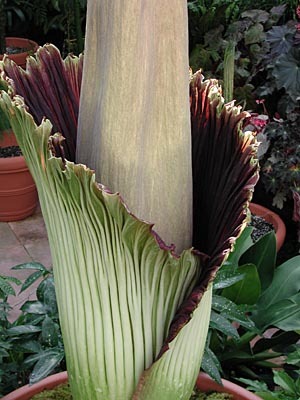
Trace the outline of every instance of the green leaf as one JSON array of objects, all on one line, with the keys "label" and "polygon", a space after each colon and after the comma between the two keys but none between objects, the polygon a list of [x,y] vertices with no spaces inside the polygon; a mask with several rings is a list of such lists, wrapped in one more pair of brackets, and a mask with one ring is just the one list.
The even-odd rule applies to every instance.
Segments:
[{"label": "green leaf", "polygon": [[8,357],[9,355],[9,354],[5,349],[1,348],[0,349],[0,358],[3,357]]},{"label": "green leaf", "polygon": [[226,318],[239,323],[244,327],[250,330],[255,328],[255,325],[245,313],[244,307],[240,307],[228,299],[222,296],[213,295],[212,305],[213,309],[219,312]]},{"label": "green leaf", "polygon": [[21,285],[22,281],[21,283],[21,280],[20,280],[15,277],[11,276],[3,276],[1,277],[8,281],[16,284],[17,285]]},{"label": "green leaf", "polygon": [[269,17],[269,13],[263,10],[255,9],[251,9],[253,10],[249,10],[245,11],[241,14],[242,18],[248,18],[255,22],[260,22],[264,23],[264,22],[268,21]]},{"label": "green leaf", "polygon": [[266,383],[262,381],[246,379],[247,378],[237,378],[238,381],[243,383],[247,385],[247,389],[250,390],[254,392],[261,391],[268,391],[268,387]]},{"label": "green leaf", "polygon": [[300,89],[300,49],[293,47],[287,54],[283,54],[276,60],[274,68],[272,73],[276,80],[276,85],[278,89],[284,88],[290,96],[296,100],[299,95]]},{"label": "green leaf", "polygon": [[253,319],[256,324],[261,330],[265,330],[268,326],[275,326],[285,331],[291,331],[300,329],[300,293],[296,294],[298,295],[293,296],[288,299],[281,300],[273,304],[265,309],[259,309],[259,313],[257,310],[253,313]]},{"label": "green leaf", "polygon": [[240,260],[241,264],[248,264],[252,263],[256,266],[259,276],[262,290],[268,287],[272,281],[273,278],[276,260],[276,238],[274,232],[270,232],[265,235],[246,251],[242,256]]},{"label": "green leaf", "polygon": [[264,400],[290,400],[288,399],[284,399],[280,398],[280,394],[277,393],[265,392],[258,391],[254,393],[260,398]]},{"label": "green leaf", "polygon": [[296,393],[296,389],[295,384],[293,380],[286,372],[282,371],[275,370],[273,371],[274,377],[274,382],[279,386],[289,393]]},{"label": "green leaf", "polygon": [[249,304],[247,305],[255,304],[259,297],[261,292],[261,285],[258,272],[254,264],[246,264],[239,267],[239,271],[243,273],[246,276],[243,280],[223,290],[222,295],[228,298],[236,304]]},{"label": "green leaf", "polygon": [[262,24],[258,23],[256,23],[256,24],[250,27],[245,33],[244,40],[245,38],[245,44],[248,45],[262,42],[265,38],[264,28]]},{"label": "green leaf", "polygon": [[287,358],[286,359],[286,363],[293,365],[299,365],[300,368],[300,347],[299,347],[293,352],[288,354]]},{"label": "green leaf", "polygon": [[207,347],[206,346],[203,356],[201,364],[201,369],[202,367],[203,371],[210,375],[215,381],[221,385],[222,385],[221,376],[219,371],[221,370],[221,366],[219,361],[215,354]]},{"label": "green leaf", "polygon": [[59,336],[58,325],[54,323],[52,319],[47,316],[46,316],[44,322],[43,320],[42,329],[42,335],[43,343],[48,346],[53,347],[58,345]]},{"label": "green leaf", "polygon": [[43,272],[39,270],[35,272],[34,273],[27,277],[21,288],[20,293],[24,291],[40,278],[43,276],[44,272]]},{"label": "green leaf", "polygon": [[270,43],[271,51],[271,56],[279,56],[286,53],[290,50],[293,45],[293,38],[295,33],[295,29],[292,29],[285,25],[279,26],[273,26],[266,34],[266,41]]},{"label": "green leaf", "polygon": [[21,325],[17,326],[7,329],[6,332],[8,336],[12,336],[19,335],[36,333],[41,331],[41,328],[37,326],[31,325]]},{"label": "green leaf", "polygon": [[10,295],[15,295],[15,291],[11,285],[7,280],[5,277],[0,276],[0,297],[4,297],[5,298]]},{"label": "green leaf", "polygon": [[39,353],[42,351],[42,347],[40,343],[37,341],[33,340],[29,340],[21,343],[21,348],[27,352],[35,353]]},{"label": "green leaf", "polygon": [[271,284],[262,294],[257,304],[257,310],[269,308],[272,305],[278,302],[278,301],[288,299],[300,291],[300,256],[296,256],[283,264],[276,268],[273,280]]},{"label": "green leaf", "polygon": [[48,313],[53,315],[58,313],[55,288],[53,276],[51,275],[42,281],[38,287],[36,292],[38,300],[39,300],[43,303],[48,307]]},{"label": "green leaf", "polygon": [[253,241],[251,237],[251,234],[253,230],[253,228],[249,226],[247,226],[243,231],[241,235],[237,239],[234,245],[233,249],[230,253],[227,259],[227,262],[233,265],[238,265],[239,263],[240,257],[253,245]]},{"label": "green leaf", "polygon": [[60,364],[64,357],[64,352],[58,349],[56,350],[46,351],[40,354],[36,359],[38,360],[29,378],[29,384],[33,384],[37,382],[51,374],[58,365]]},{"label": "green leaf", "polygon": [[213,330],[214,329],[218,330],[228,336],[232,336],[235,339],[239,339],[239,335],[236,329],[231,323],[231,322],[222,315],[212,311],[211,313],[210,326]]},{"label": "green leaf", "polygon": [[27,301],[26,304],[25,302],[21,308],[21,310],[24,312],[35,314],[46,314],[48,310],[47,306],[44,304],[38,301]]},{"label": "green leaf", "polygon": [[43,272],[47,272],[48,271],[41,263],[35,262],[28,262],[30,263],[26,263],[15,265],[17,266],[12,267],[12,270],[24,270],[31,269],[38,270]]},{"label": "green leaf", "polygon": [[241,281],[245,278],[245,274],[239,270],[235,269],[234,269],[232,265],[227,265],[227,263],[225,263],[218,272],[215,279],[213,284],[214,290],[223,289],[231,286],[236,283]]}]

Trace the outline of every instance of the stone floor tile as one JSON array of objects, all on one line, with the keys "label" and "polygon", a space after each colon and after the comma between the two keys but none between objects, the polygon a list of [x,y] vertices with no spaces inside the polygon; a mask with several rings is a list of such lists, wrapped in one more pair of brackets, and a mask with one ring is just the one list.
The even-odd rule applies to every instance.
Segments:
[{"label": "stone floor tile", "polygon": [[10,247],[17,246],[19,245],[19,241],[10,227],[8,223],[4,222],[0,222],[0,253],[2,249],[6,249]]},{"label": "stone floor tile", "polygon": [[45,226],[41,212],[39,209],[36,213],[29,217],[24,220],[11,222],[10,221],[9,225],[15,235],[22,244],[25,245],[36,240],[47,239],[47,235]]},{"label": "stone floor tile", "polygon": [[32,259],[42,264],[47,268],[52,267],[52,260],[49,245],[48,239],[46,238],[45,238],[40,240],[36,240],[24,245],[25,248]]},{"label": "stone floor tile", "polygon": [[20,279],[26,278],[28,275],[28,273],[24,271],[14,271],[12,274],[11,267],[19,264],[32,261],[32,260],[26,250],[22,245],[18,244],[18,245],[4,249],[0,249],[0,274],[7,275],[11,275],[15,276]]}]

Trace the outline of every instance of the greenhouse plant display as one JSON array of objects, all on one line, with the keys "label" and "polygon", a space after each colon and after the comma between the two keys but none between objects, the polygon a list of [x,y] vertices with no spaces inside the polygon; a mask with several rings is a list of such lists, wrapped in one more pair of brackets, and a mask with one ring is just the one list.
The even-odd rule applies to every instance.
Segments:
[{"label": "greenhouse plant display", "polygon": [[[52,123],[47,119],[35,121],[19,96],[12,97],[14,81],[10,94],[2,93],[0,106],[9,119],[36,183],[49,238],[53,262],[59,313],[71,389],[74,399],[189,399],[199,371],[210,318],[212,280],[247,222],[247,209],[257,178],[256,140],[250,132],[242,133],[241,122],[246,115],[231,103],[225,105],[217,81],[205,81],[199,72],[190,78],[188,71],[186,2],[177,0],[171,16],[168,2],[130,2],[125,8],[123,2],[88,1],[87,29],[81,89],[75,164],[64,155],[62,134],[52,132]],[[57,95],[38,104],[41,109],[48,100],[58,115],[62,107],[71,108],[71,101],[63,87]],[[53,80],[59,79],[61,71],[54,68],[55,62],[49,66]],[[50,54],[53,47],[47,46],[39,52]],[[43,88],[43,81],[34,81],[33,86]],[[57,103],[60,93],[64,98],[64,102]],[[75,75],[69,76],[70,86]],[[43,114],[48,118],[46,106]]]}]

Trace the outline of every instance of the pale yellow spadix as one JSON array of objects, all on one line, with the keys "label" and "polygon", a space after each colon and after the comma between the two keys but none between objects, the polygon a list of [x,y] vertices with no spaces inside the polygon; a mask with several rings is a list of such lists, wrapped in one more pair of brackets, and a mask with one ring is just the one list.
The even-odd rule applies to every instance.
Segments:
[{"label": "pale yellow spadix", "polygon": [[192,218],[192,189],[191,144],[189,99],[188,37],[187,22],[187,8],[185,0],[174,0],[171,6],[168,0],[132,0],[128,1],[114,0],[89,0],[88,5],[86,42],[79,122],[77,149],[77,161],[88,165],[96,171],[97,180],[113,191],[119,191],[131,211],[140,218],[155,223],[155,229],[167,244],[175,243],[178,252],[191,246]]}]

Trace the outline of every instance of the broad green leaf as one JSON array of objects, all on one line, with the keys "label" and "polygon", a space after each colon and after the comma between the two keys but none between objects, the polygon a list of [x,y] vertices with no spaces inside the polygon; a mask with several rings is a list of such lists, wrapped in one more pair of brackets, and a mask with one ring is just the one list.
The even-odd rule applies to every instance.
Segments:
[{"label": "broad green leaf", "polygon": [[239,267],[239,271],[245,275],[245,278],[241,281],[223,290],[222,295],[228,298],[236,304],[249,304],[247,305],[255,304],[259,297],[261,292],[261,286],[259,277],[258,272],[254,264],[246,264]]},{"label": "broad green leaf", "polygon": [[237,269],[234,268],[231,264],[227,266],[227,263],[225,263],[218,272],[215,279],[213,284],[214,290],[223,289],[232,286],[232,285],[245,279],[245,274]]},{"label": "broad green leaf", "polygon": [[202,367],[203,371],[210,375],[213,379],[221,385],[222,385],[221,377],[220,372],[221,370],[221,366],[219,361],[215,354],[207,347],[206,346],[203,356],[201,364],[201,369]]},{"label": "broad green leaf", "polygon": [[46,314],[48,310],[47,309],[46,305],[38,301],[28,301],[22,305],[21,310],[24,312],[35,314]]},{"label": "broad green leaf", "polygon": [[299,94],[300,90],[300,72],[299,68],[300,58],[300,48],[293,47],[287,54],[283,54],[277,58],[274,68],[272,73],[276,80],[276,85],[278,89],[284,88],[289,95],[296,100]]},{"label": "broad green leaf", "polygon": [[289,364],[295,365],[299,365],[300,368],[300,347],[299,347],[293,352],[288,354],[287,359],[286,357],[286,362]]},{"label": "broad green leaf", "polygon": [[274,375],[274,382],[282,388],[289,393],[295,393],[296,391],[296,389],[295,384],[293,380],[286,372],[282,371],[275,370],[273,371]]},{"label": "broad green leaf", "polygon": [[265,235],[246,251],[242,256],[240,260],[240,264],[249,264],[251,263],[255,265],[259,274],[261,285],[262,291],[269,286],[273,278],[276,260],[276,240],[274,232],[271,232]]},{"label": "broad green leaf", "polygon": [[278,393],[274,392],[276,393],[264,392],[258,391],[254,393],[260,398],[264,400],[290,400],[288,399],[284,399],[280,398]]},{"label": "broad green leaf", "polygon": [[270,17],[269,13],[263,10],[257,9],[253,9],[251,10],[247,10],[245,11],[241,14],[242,18],[248,18],[255,22],[262,22],[262,23],[266,22],[269,18]]},{"label": "broad green leaf", "polygon": [[262,381],[246,379],[247,378],[237,378],[238,381],[243,383],[247,385],[247,389],[253,391],[267,391],[268,389],[268,387],[266,383]]},{"label": "broad green leaf", "polygon": [[32,372],[29,378],[29,384],[33,384],[37,382],[51,374],[51,373],[60,363],[63,360],[64,356],[64,352],[60,350],[53,350],[51,351],[42,353],[39,358],[37,358],[38,361],[34,367]]},{"label": "broad green leaf", "polygon": [[282,25],[280,26],[273,26],[266,34],[266,41],[270,43],[271,51],[271,56],[279,56],[288,52],[293,45],[293,38],[295,33],[295,29],[292,29],[286,25]]},{"label": "broad green leaf", "polygon": [[257,304],[257,310],[266,309],[270,307],[273,304],[277,303],[278,301],[288,299],[300,291],[300,256],[296,256],[283,264],[276,268],[273,280],[271,284],[262,294]]},{"label": "broad green leaf", "polygon": [[39,353],[42,351],[42,347],[40,343],[36,340],[29,340],[24,342],[22,342],[20,346],[21,348],[27,352],[35,353]]},{"label": "broad green leaf", "polygon": [[259,23],[256,23],[256,24],[250,27],[245,33],[245,44],[248,45],[261,42],[265,39],[265,35],[263,25]]},{"label": "broad green leaf", "polygon": [[285,331],[291,331],[300,329],[300,292],[298,294],[287,299],[281,300],[273,304],[265,309],[261,308],[253,313],[253,319],[258,328],[260,328],[262,331],[271,326],[275,326]]},{"label": "broad green leaf", "polygon": [[256,354],[252,354],[249,346],[249,351],[235,350],[228,352],[225,353],[220,355],[220,359],[224,361],[228,360],[232,366],[240,363],[241,360],[245,361],[258,362],[268,360],[281,356],[281,354],[279,353],[274,352],[270,353],[269,351],[261,352]]},{"label": "broad green leaf", "polygon": [[41,328],[37,326],[31,325],[21,325],[17,326],[7,329],[6,332],[9,336],[30,334],[38,332],[42,331],[41,330]]},{"label": "broad green leaf", "polygon": [[249,226],[247,226],[243,231],[236,241],[233,248],[228,257],[227,262],[237,266],[239,264],[239,260],[242,255],[253,245],[253,241],[251,237],[251,234],[253,230],[253,228]]}]

